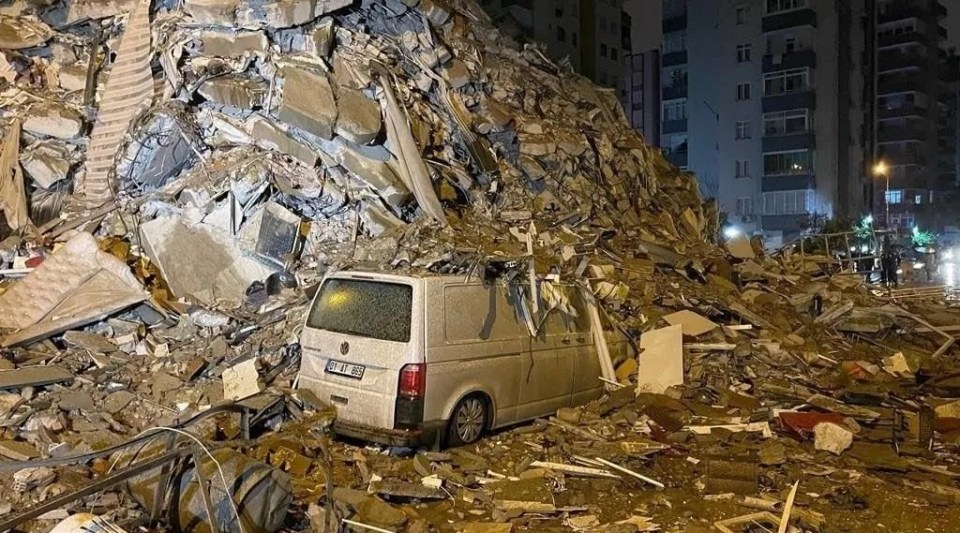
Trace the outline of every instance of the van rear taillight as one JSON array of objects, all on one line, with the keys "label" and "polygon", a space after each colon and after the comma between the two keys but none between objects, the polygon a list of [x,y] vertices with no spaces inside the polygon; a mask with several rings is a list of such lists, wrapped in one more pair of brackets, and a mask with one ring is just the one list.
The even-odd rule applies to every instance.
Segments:
[{"label": "van rear taillight", "polygon": [[426,382],[426,364],[409,364],[404,366],[400,372],[398,391],[399,396],[409,399],[422,399],[424,395]]},{"label": "van rear taillight", "polygon": [[400,372],[395,412],[395,429],[419,429],[423,422],[424,401],[426,382],[426,364],[409,364],[402,367]]}]

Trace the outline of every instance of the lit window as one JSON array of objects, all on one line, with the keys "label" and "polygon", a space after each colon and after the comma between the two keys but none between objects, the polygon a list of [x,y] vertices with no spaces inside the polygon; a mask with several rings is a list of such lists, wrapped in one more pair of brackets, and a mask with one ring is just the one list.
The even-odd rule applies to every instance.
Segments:
[{"label": "lit window", "polygon": [[885,192],[885,199],[886,203],[893,204],[899,204],[903,202],[904,192],[903,190],[890,190]]},{"label": "lit window", "polygon": [[687,103],[686,99],[670,100],[663,103],[663,121],[669,121],[682,120],[687,119]]},{"label": "lit window", "polygon": [[921,204],[923,195],[921,194],[916,194],[914,203],[917,204]]},{"label": "lit window", "polygon": [[770,176],[800,174],[806,174],[811,172],[812,164],[812,155],[810,151],[806,150],[787,152],[768,154],[764,154],[764,176]]}]

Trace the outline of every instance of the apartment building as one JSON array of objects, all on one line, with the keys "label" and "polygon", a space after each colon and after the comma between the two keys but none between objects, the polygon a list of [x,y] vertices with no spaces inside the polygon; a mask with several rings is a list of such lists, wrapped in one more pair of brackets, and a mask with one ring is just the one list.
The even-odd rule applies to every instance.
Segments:
[{"label": "apartment building", "polygon": [[621,83],[621,99],[629,121],[634,129],[641,133],[648,144],[658,146],[660,141],[661,109],[660,76],[661,70],[659,49],[655,49],[627,55],[626,71]]},{"label": "apartment building", "polygon": [[876,176],[873,200],[875,213],[890,213],[889,226],[909,229],[916,223],[916,215],[924,204],[933,203],[957,186],[957,101],[955,74],[950,72],[951,61],[947,61],[946,43],[948,32],[945,26],[948,11],[942,0],[878,0],[876,16],[877,105],[874,124],[876,139],[874,160],[884,164],[885,172]]},{"label": "apartment building", "polygon": [[662,116],[661,146],[671,161],[698,174],[704,195],[716,197],[730,224],[750,233],[763,233],[769,245],[789,241],[818,221],[840,214],[861,214],[869,205],[869,182],[865,176],[865,110],[870,100],[866,84],[871,66],[865,37],[869,24],[867,0],[663,0]]}]

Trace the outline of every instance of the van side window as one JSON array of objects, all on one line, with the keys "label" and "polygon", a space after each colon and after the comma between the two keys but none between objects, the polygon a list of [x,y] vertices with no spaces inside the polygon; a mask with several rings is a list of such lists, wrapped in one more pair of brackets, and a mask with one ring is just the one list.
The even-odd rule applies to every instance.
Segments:
[{"label": "van side window", "polygon": [[443,288],[444,308],[444,333],[446,342],[456,342],[486,340],[510,340],[520,338],[525,334],[525,329],[521,327],[516,309],[508,301],[505,287],[499,286],[466,285],[458,286],[454,285]]},{"label": "van side window", "polygon": [[576,311],[578,316],[573,318],[575,331],[578,332],[587,332],[591,331],[591,325],[587,305],[583,297],[582,290],[578,287],[572,287],[569,292],[571,304]]}]

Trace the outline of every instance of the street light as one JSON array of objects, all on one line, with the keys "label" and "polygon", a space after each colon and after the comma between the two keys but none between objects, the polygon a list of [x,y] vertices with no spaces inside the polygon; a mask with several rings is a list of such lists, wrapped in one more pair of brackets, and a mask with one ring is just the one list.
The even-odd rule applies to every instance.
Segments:
[{"label": "street light", "polygon": [[888,168],[885,162],[880,161],[873,166],[873,174],[876,176],[883,176],[886,182],[885,199],[885,224],[889,229],[890,225],[890,197],[889,193],[890,189],[890,185]]}]

